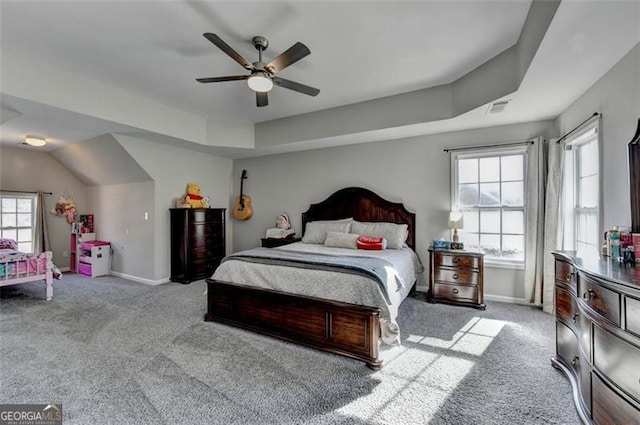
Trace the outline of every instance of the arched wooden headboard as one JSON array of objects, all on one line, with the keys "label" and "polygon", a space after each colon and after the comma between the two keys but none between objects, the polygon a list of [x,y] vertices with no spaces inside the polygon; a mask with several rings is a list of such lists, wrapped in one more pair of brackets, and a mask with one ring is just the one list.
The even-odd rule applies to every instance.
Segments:
[{"label": "arched wooden headboard", "polygon": [[302,231],[304,235],[307,222],[322,220],[333,220],[353,217],[356,221],[369,222],[387,222],[408,225],[407,245],[415,250],[415,214],[408,211],[402,203],[395,203],[384,199],[370,190],[358,187],[351,187],[338,190],[320,203],[312,204],[306,212],[302,213]]}]

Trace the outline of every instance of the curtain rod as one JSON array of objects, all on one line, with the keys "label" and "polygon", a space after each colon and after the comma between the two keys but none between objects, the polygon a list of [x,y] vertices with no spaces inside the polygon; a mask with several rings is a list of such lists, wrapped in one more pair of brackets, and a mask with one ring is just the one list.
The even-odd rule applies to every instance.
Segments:
[{"label": "curtain rod", "polygon": [[590,117],[586,119],[581,123],[573,129],[571,130],[555,142],[558,143],[562,142],[566,137],[567,137],[574,132],[580,128],[586,123],[592,119],[597,116],[601,116],[602,114],[598,112],[594,112]]},{"label": "curtain rod", "polygon": [[534,143],[534,141],[528,141],[524,142],[518,142],[502,144],[483,145],[479,146],[469,146],[456,148],[452,148],[444,149],[444,152],[450,152],[464,150],[469,150],[489,148],[500,147],[516,146],[525,145],[529,145]]},{"label": "curtain rod", "polygon": [[[39,192],[31,191],[25,191],[11,190],[7,190],[1,189],[0,192],[13,193],[23,193],[32,194],[36,194]],[[52,195],[54,193],[50,192],[41,192],[44,194],[48,195]]]}]

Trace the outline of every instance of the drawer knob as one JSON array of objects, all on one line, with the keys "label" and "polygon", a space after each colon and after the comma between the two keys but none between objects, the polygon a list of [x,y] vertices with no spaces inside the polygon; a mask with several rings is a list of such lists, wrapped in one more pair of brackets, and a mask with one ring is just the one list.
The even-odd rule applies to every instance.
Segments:
[{"label": "drawer knob", "polygon": [[456,257],[455,256],[452,260],[452,261],[453,264],[457,264],[459,261],[460,260]]},{"label": "drawer knob", "polygon": [[579,313],[578,313],[574,314],[574,315],[572,319],[572,322],[575,324],[576,323],[579,316],[580,316]]},{"label": "drawer knob", "polygon": [[579,360],[579,356],[575,356],[572,361],[571,364],[575,366],[576,364]]},{"label": "drawer knob", "polygon": [[452,291],[453,294],[458,294],[459,290],[457,288],[453,288]]},{"label": "drawer knob", "polygon": [[452,277],[452,278],[457,280],[459,277],[460,276],[456,273],[454,273]]},{"label": "drawer knob", "polygon": [[585,292],[584,291],[583,297],[584,299],[589,300],[592,298],[595,293],[594,292],[592,289],[590,289]]},{"label": "drawer knob", "polygon": [[566,281],[571,282],[573,279],[575,275],[575,271],[571,271],[566,277]]}]

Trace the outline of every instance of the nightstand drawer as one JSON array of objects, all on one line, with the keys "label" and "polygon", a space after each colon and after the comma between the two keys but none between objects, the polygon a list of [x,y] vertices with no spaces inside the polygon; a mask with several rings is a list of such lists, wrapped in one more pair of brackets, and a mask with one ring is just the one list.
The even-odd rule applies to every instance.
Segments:
[{"label": "nightstand drawer", "polygon": [[436,298],[441,298],[456,301],[454,300],[465,301],[475,301],[478,297],[478,288],[471,286],[459,286],[447,284],[435,283],[432,296]]},{"label": "nightstand drawer", "polygon": [[436,267],[444,266],[446,267],[467,268],[479,269],[480,260],[478,257],[464,256],[453,255],[443,254],[436,254],[434,257]]},{"label": "nightstand drawer", "polygon": [[439,269],[435,269],[434,272],[434,277],[435,281],[451,283],[461,285],[466,285],[477,286],[479,281],[479,273],[468,270],[459,270]]}]

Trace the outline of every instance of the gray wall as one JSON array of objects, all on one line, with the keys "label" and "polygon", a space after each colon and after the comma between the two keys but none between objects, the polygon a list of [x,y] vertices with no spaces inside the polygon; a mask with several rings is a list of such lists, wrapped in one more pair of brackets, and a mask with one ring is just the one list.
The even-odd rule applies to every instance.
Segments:
[{"label": "gray wall", "polygon": [[[153,239],[148,241],[145,257],[153,254],[153,278],[157,283],[167,281],[170,275],[170,241],[169,208],[174,207],[177,199],[185,195],[187,182],[194,182],[200,185],[203,196],[209,196],[213,207],[229,208],[229,201],[231,194],[233,161],[228,159],[124,135],[114,135],[118,141],[154,181],[154,192],[146,200],[144,196],[138,199],[139,203],[146,204],[151,216],[150,220],[153,224]],[[136,207],[127,214],[132,214],[131,223],[140,221],[140,214],[148,209]],[[227,220],[227,240],[232,241],[232,224]],[[126,229],[121,223],[119,228],[111,230],[116,233],[123,234]],[[229,253],[231,247],[227,246]]]},{"label": "gray wall", "polygon": [[112,252],[111,272],[122,276],[155,284],[156,279],[154,249],[156,237],[154,233],[154,219],[156,215],[154,209],[154,181],[128,184],[93,186],[87,188],[88,203],[93,214],[98,238],[111,242]]},{"label": "gray wall", "polygon": [[[284,211],[290,214],[295,229],[301,233],[301,214],[310,204],[321,201],[338,189],[349,186],[359,186],[367,188],[394,202],[403,202],[408,209],[416,213],[416,249],[424,264],[428,266],[427,247],[433,239],[450,236],[446,224],[450,207],[450,157],[442,150],[451,147],[521,141],[538,136],[549,136],[552,120],[450,133],[292,153],[234,161],[234,193],[238,195],[240,172],[247,169],[249,179],[245,182],[245,192],[251,197],[254,216],[245,222],[234,221],[234,251],[258,246],[267,228],[274,227],[277,215]],[[521,270],[487,269],[486,294],[519,299],[524,297]]]},{"label": "gray wall", "polygon": [[62,269],[69,268],[69,257],[63,256],[64,251],[68,252],[70,248],[70,226],[64,217],[54,215],[49,213],[54,206],[58,198],[67,190],[72,196],[80,213],[88,212],[86,197],[86,189],[83,183],[66,169],[48,153],[28,148],[17,148],[2,146],[0,150],[0,188],[7,190],[35,191],[40,190],[54,194],[45,196],[46,219],[47,220],[54,263]]},{"label": "gray wall", "polygon": [[640,44],[636,44],[634,48],[616,65],[560,115],[557,119],[558,134],[563,134],[572,129],[594,112],[603,113],[601,139],[602,201],[601,232],[615,225],[630,225],[630,193],[627,144],[634,135],[640,116]]}]

